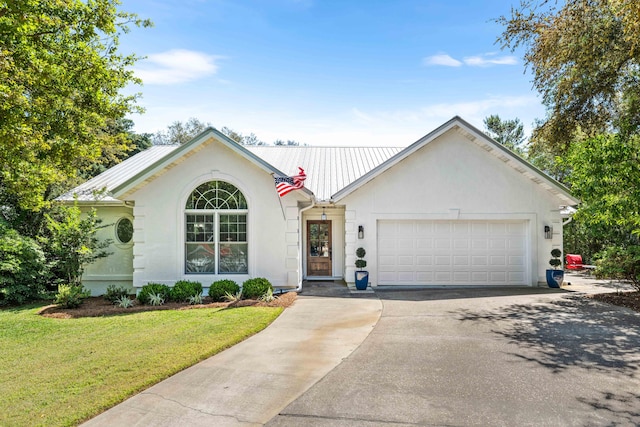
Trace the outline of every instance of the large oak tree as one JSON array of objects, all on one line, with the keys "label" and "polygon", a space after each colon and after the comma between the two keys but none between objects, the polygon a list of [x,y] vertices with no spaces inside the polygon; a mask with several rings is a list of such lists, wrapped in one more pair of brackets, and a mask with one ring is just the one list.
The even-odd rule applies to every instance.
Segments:
[{"label": "large oak tree", "polygon": [[23,208],[38,210],[46,203],[46,190],[52,184],[75,176],[79,167],[87,162],[100,157],[107,146],[119,143],[117,137],[112,138],[108,130],[110,125],[136,109],[135,96],[124,96],[119,91],[129,84],[138,82],[131,68],[138,58],[133,54],[125,55],[118,52],[119,36],[129,30],[129,26],[147,26],[151,23],[118,9],[120,2],[116,0],[9,0],[0,3],[0,190],[15,195]]},{"label": "large oak tree", "polygon": [[533,136],[534,142],[554,146],[558,152],[564,152],[577,129],[591,135],[614,130],[634,134],[640,125],[640,3],[636,0],[569,0],[565,1],[541,0],[523,0],[518,7],[512,8],[510,16],[503,16],[496,20],[504,25],[504,31],[498,40],[503,46],[512,49],[525,48],[524,61],[532,71],[534,87],[541,93],[548,110],[547,116],[536,129]]}]

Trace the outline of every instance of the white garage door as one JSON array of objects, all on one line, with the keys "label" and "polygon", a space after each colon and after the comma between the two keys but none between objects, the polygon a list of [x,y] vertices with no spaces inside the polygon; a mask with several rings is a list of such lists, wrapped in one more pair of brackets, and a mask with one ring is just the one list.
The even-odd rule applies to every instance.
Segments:
[{"label": "white garage door", "polygon": [[528,285],[526,261],[527,257],[526,240],[526,221],[406,221],[378,221],[378,285]]}]

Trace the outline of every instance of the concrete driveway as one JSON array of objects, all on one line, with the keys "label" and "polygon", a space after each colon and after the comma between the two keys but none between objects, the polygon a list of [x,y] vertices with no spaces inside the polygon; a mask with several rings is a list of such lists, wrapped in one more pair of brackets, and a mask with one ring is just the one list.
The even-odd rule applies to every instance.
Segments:
[{"label": "concrete driveway", "polygon": [[615,290],[606,284],[572,279],[571,291],[538,288],[382,291],[352,294],[343,286],[316,284],[307,286],[299,300],[263,332],[154,386],[87,422],[87,426],[336,426],[572,426],[640,426],[640,313],[598,303],[583,296],[587,293]]},{"label": "concrete driveway", "polygon": [[[584,294],[545,289],[430,290],[375,291],[383,306],[382,315],[372,332],[350,356],[270,421],[266,426],[473,426],[597,426],[640,425],[640,313],[599,303],[586,298]],[[573,289],[594,292],[602,291],[592,283],[573,283]]]}]

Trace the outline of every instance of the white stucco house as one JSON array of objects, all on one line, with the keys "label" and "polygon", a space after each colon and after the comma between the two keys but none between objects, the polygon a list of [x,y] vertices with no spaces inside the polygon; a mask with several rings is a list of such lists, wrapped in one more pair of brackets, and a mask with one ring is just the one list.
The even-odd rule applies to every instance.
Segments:
[{"label": "white stucco house", "polygon": [[[97,296],[110,284],[126,285],[138,289],[150,281],[171,285],[180,279],[200,281],[206,289],[214,281],[228,277],[240,284],[250,277],[266,277],[278,288],[299,288],[305,280],[343,279],[353,283],[357,247],[366,248],[370,286],[537,286],[544,283],[551,248],[562,248],[562,210],[579,203],[566,188],[456,116],[408,147],[308,147],[240,146],[212,127],[182,146],[156,146],[138,154],[63,195],[59,200],[95,207],[106,225],[101,237],[114,239],[113,254],[87,267],[82,282]],[[299,166],[307,172],[305,187],[281,197],[275,192],[274,176],[296,175]]]}]

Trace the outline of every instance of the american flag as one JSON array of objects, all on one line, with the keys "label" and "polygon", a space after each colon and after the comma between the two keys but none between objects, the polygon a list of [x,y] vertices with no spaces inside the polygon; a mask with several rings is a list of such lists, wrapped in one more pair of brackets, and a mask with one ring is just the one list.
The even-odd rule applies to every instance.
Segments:
[{"label": "american flag", "polygon": [[279,196],[282,197],[292,191],[297,190],[303,188],[306,175],[303,169],[299,166],[299,174],[294,176],[286,177],[274,177],[275,181],[275,185]]}]

